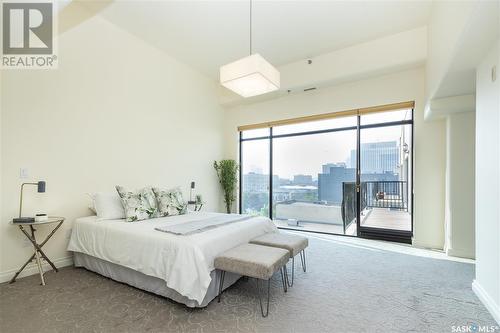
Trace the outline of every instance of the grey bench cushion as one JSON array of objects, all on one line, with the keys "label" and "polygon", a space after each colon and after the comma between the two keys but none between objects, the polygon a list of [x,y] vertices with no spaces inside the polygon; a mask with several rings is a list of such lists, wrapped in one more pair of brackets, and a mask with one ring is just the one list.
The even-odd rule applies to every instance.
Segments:
[{"label": "grey bench cushion", "polygon": [[308,238],[301,236],[289,234],[280,233],[279,231],[274,233],[268,233],[262,236],[256,238],[250,241],[250,243],[255,244],[273,247],[285,249],[290,252],[290,257],[293,257],[303,250],[308,246]]},{"label": "grey bench cushion", "polygon": [[263,246],[254,244],[243,244],[227,251],[216,257],[214,262],[215,268],[221,270],[247,276],[266,280],[272,277],[272,275],[286,264],[289,258],[289,252],[283,249]]}]

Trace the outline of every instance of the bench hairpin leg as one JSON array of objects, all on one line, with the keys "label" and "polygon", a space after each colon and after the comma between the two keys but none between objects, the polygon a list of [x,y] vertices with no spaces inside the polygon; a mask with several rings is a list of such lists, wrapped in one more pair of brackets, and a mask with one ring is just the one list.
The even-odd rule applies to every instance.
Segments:
[{"label": "bench hairpin leg", "polygon": [[286,266],[285,266],[281,268],[280,271],[282,282],[283,287],[285,294],[287,291],[287,286],[288,282],[286,276]]},{"label": "bench hairpin leg", "polygon": [[305,249],[300,252],[302,265],[303,271],[306,272],[306,260]]},{"label": "bench hairpin leg", "polygon": [[285,278],[287,286],[287,290],[288,289],[289,283],[289,278],[287,266],[286,264],[284,267]]},{"label": "bench hairpin leg", "polygon": [[266,311],[264,312],[261,295],[260,286],[260,279],[256,279],[257,286],[258,292],[259,300],[261,311],[261,313],[264,318],[268,316],[269,311],[270,295],[270,285],[271,279],[270,277],[267,281],[267,304]]},{"label": "bench hairpin leg", "polygon": [[293,286],[294,282],[294,269],[295,271],[294,264],[294,257],[292,257],[292,266],[291,273],[292,271],[291,276],[292,276],[291,279],[291,284],[289,280],[288,282],[288,286],[291,287]]},{"label": "bench hairpin leg", "polygon": [[221,295],[223,290],[223,286],[225,274],[225,271],[221,270],[220,273],[219,291],[218,299],[218,303],[220,303],[221,299]]}]

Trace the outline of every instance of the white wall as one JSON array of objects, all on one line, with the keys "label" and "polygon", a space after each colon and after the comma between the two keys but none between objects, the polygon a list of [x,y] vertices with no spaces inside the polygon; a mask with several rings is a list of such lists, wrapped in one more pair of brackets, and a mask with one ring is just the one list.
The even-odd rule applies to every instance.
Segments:
[{"label": "white wall", "polygon": [[[219,206],[219,187],[211,162],[222,157],[222,111],[217,100],[215,82],[98,17],[94,17],[61,36],[59,42],[59,69],[45,71],[17,70],[3,71],[1,81],[1,145],[2,207],[0,229],[1,262],[0,269],[0,281],[10,277],[13,273],[30,255],[32,250],[23,240],[24,236],[7,222],[18,214],[20,178],[19,167],[29,168],[31,180],[47,180],[46,194],[37,194],[32,187],[25,190],[25,214],[43,211],[53,215],[63,215],[68,221],[44,248],[49,257],[60,263],[68,263],[66,248],[68,232],[74,219],[89,214],[85,192],[114,191],[114,185],[121,184],[132,189],[148,185],[181,186],[186,194],[191,180],[197,181],[197,191],[205,196],[207,210],[216,210]],[[48,230],[40,226],[40,235]]]},{"label": "white wall", "polygon": [[416,101],[415,116],[415,196],[414,229],[415,233],[414,242],[416,246],[442,249],[444,244],[444,194],[445,180],[444,176],[445,168],[445,123],[441,121],[426,124],[423,119],[425,74],[423,68],[418,68],[380,77],[342,84],[309,92],[294,94],[273,100],[247,105],[243,105],[227,109],[225,113],[225,140],[226,146],[225,153],[227,158],[238,158],[238,144],[237,126],[323,113],[332,112],[412,100]]},{"label": "white wall", "polygon": [[445,235],[445,247],[447,255],[469,258],[475,258],[475,213],[474,209],[475,193],[475,112],[464,112],[450,115],[446,118],[447,126],[447,147],[446,152],[447,156],[446,165],[446,212],[445,217],[447,228]]},{"label": "white wall", "polygon": [[476,0],[471,1],[433,1],[430,18],[427,31],[427,39],[428,43],[427,52],[426,75],[426,101],[433,98],[451,65],[452,61],[456,54],[457,45],[463,31],[473,11],[480,2]]},{"label": "white wall", "polygon": [[[473,289],[495,318],[500,324],[500,213],[498,208],[500,204],[500,88],[500,78],[498,72],[500,68],[499,49],[500,42],[498,40],[477,69],[476,89],[476,278],[473,284]],[[491,71],[495,65],[497,69],[497,76],[496,81],[492,81]]]}]

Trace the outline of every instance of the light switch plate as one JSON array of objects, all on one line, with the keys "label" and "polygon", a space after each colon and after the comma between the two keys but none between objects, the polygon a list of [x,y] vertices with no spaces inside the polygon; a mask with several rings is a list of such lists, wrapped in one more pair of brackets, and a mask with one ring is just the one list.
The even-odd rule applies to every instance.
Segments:
[{"label": "light switch plate", "polygon": [[29,173],[27,168],[20,168],[20,179],[25,179],[29,178]]}]

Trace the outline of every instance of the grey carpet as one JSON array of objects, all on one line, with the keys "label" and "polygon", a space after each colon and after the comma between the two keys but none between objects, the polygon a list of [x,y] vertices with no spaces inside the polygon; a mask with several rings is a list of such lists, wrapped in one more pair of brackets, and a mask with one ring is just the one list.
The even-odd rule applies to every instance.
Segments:
[{"label": "grey carpet", "polygon": [[45,287],[40,286],[37,275],[24,278],[13,284],[0,284],[0,332],[13,332],[309,332],[451,332],[452,325],[496,325],[493,319],[471,290],[471,283],[474,276],[474,265],[419,257],[383,251],[349,246],[325,240],[311,239],[308,251],[308,273],[297,271],[295,284],[287,294],[282,293],[277,275],[273,280],[270,314],[268,318],[261,317],[253,280],[239,281],[224,293],[221,303],[213,302],[203,309],[189,309],[166,299],[113,281],[83,269],[66,268],[57,273],[47,272]]}]

